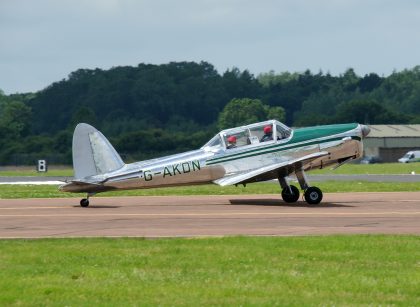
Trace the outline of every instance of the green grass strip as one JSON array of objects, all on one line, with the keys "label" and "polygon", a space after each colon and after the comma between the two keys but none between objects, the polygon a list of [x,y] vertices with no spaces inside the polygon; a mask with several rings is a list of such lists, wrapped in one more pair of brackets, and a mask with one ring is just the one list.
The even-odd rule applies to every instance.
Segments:
[{"label": "green grass strip", "polygon": [[[250,184],[245,187],[239,185],[238,187],[232,186],[221,187],[217,185],[209,185],[189,186],[165,188],[147,189],[109,192],[97,194],[98,197],[105,196],[145,196],[186,195],[227,195],[250,194],[278,194],[280,198],[280,187],[276,182],[271,183],[260,183]],[[379,192],[420,191],[420,183],[388,182],[374,182],[352,181],[337,182],[335,181],[327,181],[323,182],[311,182],[312,185],[321,188],[324,193],[339,192]],[[66,193],[58,191],[58,187],[51,185],[43,185],[39,186],[31,185],[0,185],[0,198],[6,199],[15,198],[45,198],[68,197],[83,197],[86,195],[79,193]],[[291,184],[299,185],[296,182]]]},{"label": "green grass strip", "polygon": [[0,305],[5,306],[223,306],[387,306],[420,306],[419,283],[420,236],[362,236],[269,237],[229,237],[225,238],[148,240],[131,238],[121,239],[53,239],[29,240],[0,240]]},{"label": "green grass strip", "polygon": [[420,175],[420,163],[416,162],[417,163],[391,163],[369,164],[346,164],[334,170],[328,168],[321,170],[315,170],[307,173],[310,174],[344,174],[348,175],[363,174],[385,174],[383,175],[392,174],[410,174],[413,172]]},{"label": "green grass strip", "polygon": [[34,169],[20,168],[19,167],[14,170],[0,171],[0,176],[6,176],[10,177],[25,176],[47,177],[63,176],[64,177],[73,177],[73,169],[71,168],[59,169],[55,169],[51,168],[46,172],[37,172],[34,167]]}]

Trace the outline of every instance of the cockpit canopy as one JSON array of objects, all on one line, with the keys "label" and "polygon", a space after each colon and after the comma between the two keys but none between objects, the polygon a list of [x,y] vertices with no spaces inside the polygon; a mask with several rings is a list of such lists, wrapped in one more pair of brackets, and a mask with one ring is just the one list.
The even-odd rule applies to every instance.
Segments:
[{"label": "cockpit canopy", "polygon": [[229,150],[246,146],[255,146],[264,143],[283,141],[288,140],[293,130],[276,120],[270,120],[262,122],[234,128],[224,130],[220,132],[202,147],[202,149],[211,151],[224,149]]}]

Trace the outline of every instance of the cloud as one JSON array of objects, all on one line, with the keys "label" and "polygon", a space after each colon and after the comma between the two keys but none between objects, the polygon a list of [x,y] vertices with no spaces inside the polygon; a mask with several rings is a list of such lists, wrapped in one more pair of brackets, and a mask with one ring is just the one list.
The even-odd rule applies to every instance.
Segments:
[{"label": "cloud", "polygon": [[206,60],[212,63],[221,71],[234,66],[251,71],[256,74],[273,69],[279,71],[328,70],[335,74],[341,73],[348,67],[354,67],[360,73],[376,72],[380,74],[390,73],[394,68],[399,69],[416,65],[420,46],[420,41],[416,32],[420,27],[420,5],[415,1],[404,0],[400,1],[324,0],[313,1],[307,0],[260,1],[246,0],[83,0],[63,1],[43,0],[0,1],[0,88],[7,93],[19,91],[35,91],[67,76],[70,72],[80,68],[107,68],[120,65],[135,65],[141,62],[160,64],[170,61]]}]

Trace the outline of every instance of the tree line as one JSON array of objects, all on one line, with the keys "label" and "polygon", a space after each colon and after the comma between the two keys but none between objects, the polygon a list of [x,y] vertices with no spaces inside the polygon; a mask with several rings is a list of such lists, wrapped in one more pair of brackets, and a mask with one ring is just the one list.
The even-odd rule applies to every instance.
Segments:
[{"label": "tree line", "polygon": [[160,65],[143,64],[112,68],[108,70],[96,69],[80,69],[71,73],[67,78],[57,82],[38,92],[7,95],[0,91],[0,164],[33,164],[37,158],[47,158],[52,163],[71,163],[71,149],[72,131],[77,123],[84,122],[94,125],[104,133],[127,161],[147,158],[191,149],[199,147],[221,128],[272,118],[276,118],[291,126],[305,126],[349,122],[357,122],[367,124],[397,124],[420,123],[420,66],[394,73],[386,77],[371,73],[359,77],[352,68],[337,76],[322,72],[282,73],[269,72],[255,76],[247,70],[232,68],[220,74],[209,62],[173,62]]}]

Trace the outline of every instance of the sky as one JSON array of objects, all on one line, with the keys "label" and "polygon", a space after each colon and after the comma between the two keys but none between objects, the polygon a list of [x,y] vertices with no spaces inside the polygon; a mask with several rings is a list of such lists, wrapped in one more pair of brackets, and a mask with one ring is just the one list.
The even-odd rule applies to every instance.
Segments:
[{"label": "sky", "polygon": [[346,69],[353,68],[357,74],[362,76],[372,72],[385,76],[393,72],[420,65],[420,1],[412,0],[213,0],[0,0],[0,87],[6,94],[38,91],[57,81],[64,79],[73,71],[82,68],[92,69],[96,68],[107,69],[118,66],[135,66],[140,63],[161,64],[173,61],[208,61],[221,73],[231,68],[248,69],[254,76],[272,70],[278,73],[285,72],[322,71],[337,75],[344,73]]}]

